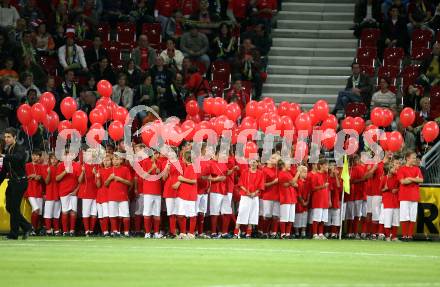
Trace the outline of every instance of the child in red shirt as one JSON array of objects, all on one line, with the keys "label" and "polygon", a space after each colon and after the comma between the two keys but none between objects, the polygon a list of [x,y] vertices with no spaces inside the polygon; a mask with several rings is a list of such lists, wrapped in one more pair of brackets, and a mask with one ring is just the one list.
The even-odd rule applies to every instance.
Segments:
[{"label": "child in red shirt", "polygon": [[105,237],[109,237],[109,221],[108,198],[108,188],[104,184],[113,172],[112,163],[112,155],[107,153],[103,160],[102,164],[98,169],[96,176],[96,184],[98,189],[96,198],[97,208],[97,212],[99,220],[102,233]]},{"label": "child in red shirt", "polygon": [[[143,196],[143,181],[142,177],[138,175],[136,171],[133,168],[133,187],[134,199],[130,203],[130,209],[133,210],[134,218],[134,231],[136,235],[142,235],[141,229],[143,221],[143,211],[144,207]],[[142,144],[136,144],[134,147],[135,156],[139,156],[141,158],[145,157],[145,148],[146,148],[145,144],[141,143]],[[138,163],[141,168],[146,158],[145,159],[140,159]]]},{"label": "child in red shirt", "polygon": [[280,170],[278,176],[278,187],[280,198],[280,223],[281,239],[286,239],[290,237],[291,229],[293,224],[295,220],[295,206],[297,202],[297,193],[296,189],[298,186],[297,182],[300,174],[300,170],[297,170],[296,174],[293,176],[290,171],[291,166],[287,163],[281,162],[279,166]]},{"label": "child in red shirt", "polygon": [[297,199],[298,201],[295,207],[295,221],[294,225],[296,230],[295,231],[295,236],[299,238],[301,235],[301,238],[306,238],[306,233],[308,213],[308,207],[310,199],[310,194],[306,179],[307,179],[307,167],[302,165],[297,168],[297,170],[299,173],[299,178],[297,182],[298,187],[297,188]]},{"label": "child in red shirt", "polygon": [[46,230],[46,234],[52,234],[56,236],[60,235],[59,224],[59,219],[61,211],[61,206],[58,189],[58,185],[56,181],[56,174],[58,163],[57,157],[53,153],[49,155],[49,165],[44,167],[43,171],[44,171],[45,193],[44,218]]},{"label": "child in red shirt", "polygon": [[219,157],[219,152],[218,150],[213,159],[209,162],[210,168],[209,166],[210,173],[209,177],[210,185],[210,189],[209,198],[210,202],[209,207],[210,207],[211,229],[211,238],[218,238],[217,231],[217,227],[218,217],[226,211],[230,211],[231,207],[227,206],[229,204],[228,199],[226,187],[226,181],[228,169],[227,164],[220,162]]},{"label": "child in red shirt", "polygon": [[318,164],[318,172],[313,174],[311,178],[312,204],[312,229],[313,239],[327,239],[324,235],[324,222],[327,222],[328,218],[328,209],[330,206],[330,193],[328,189],[329,186],[327,172],[328,174],[328,164],[325,159],[321,159]]},{"label": "child in red shirt", "polygon": [[383,211],[383,216],[385,231],[386,240],[389,241],[393,240],[397,240],[397,230],[399,226],[399,199],[398,201],[399,183],[396,173],[399,166],[392,163],[387,163],[384,167],[384,171],[386,175],[382,176],[380,184],[380,189],[382,193]]},{"label": "child in red shirt", "polygon": [[278,154],[273,154],[270,158],[265,167],[263,167],[262,171],[265,177],[265,189],[260,196],[260,208],[259,226],[261,226],[261,231],[263,238],[267,237],[270,229],[271,238],[275,238],[277,236],[279,223],[280,211],[280,194],[278,182],[279,180],[278,176],[279,170],[277,166],[278,162],[279,156]]},{"label": "child in red shirt", "polygon": [[336,163],[331,163],[329,167],[329,186],[331,197],[331,202],[332,204],[329,210],[329,216],[328,221],[325,225],[330,227],[330,232],[329,236],[333,239],[338,239],[339,230],[341,222],[341,202],[342,186],[342,182],[339,171],[335,164]]},{"label": "child in red shirt", "polygon": [[41,158],[42,154],[40,150],[36,149],[32,151],[32,162],[26,163],[25,168],[28,179],[28,186],[24,197],[27,197],[32,209],[31,221],[33,228],[31,235],[36,235],[35,233],[39,227],[40,218],[42,214],[43,208],[43,187],[42,180],[44,173],[43,171],[44,167],[40,163]]}]

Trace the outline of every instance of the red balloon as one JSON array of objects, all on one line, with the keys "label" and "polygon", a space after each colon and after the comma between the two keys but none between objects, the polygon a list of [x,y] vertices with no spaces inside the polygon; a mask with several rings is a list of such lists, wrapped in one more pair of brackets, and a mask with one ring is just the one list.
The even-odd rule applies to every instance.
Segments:
[{"label": "red balloon", "polygon": [[415,119],[415,113],[413,109],[409,107],[407,107],[403,109],[400,114],[400,121],[402,124],[403,128],[406,128],[410,126],[414,123]]},{"label": "red balloon", "polygon": [[270,103],[274,104],[274,102],[273,98],[269,97],[264,97],[262,100],[262,102],[266,103]]},{"label": "red balloon", "polygon": [[48,130],[48,132],[52,133],[56,131],[58,127],[59,123],[59,118],[58,114],[54,111],[51,111],[46,115],[46,119],[44,123],[43,122],[44,127]]},{"label": "red balloon", "polygon": [[257,118],[257,112],[258,102],[256,101],[250,100],[252,101],[248,102],[245,108],[245,112],[247,117],[250,117]]},{"label": "red balloon", "polygon": [[150,123],[143,127],[141,134],[141,138],[144,144],[149,147],[157,146],[158,144],[158,129],[157,125],[153,123]]},{"label": "red balloon", "polygon": [[39,102],[45,107],[48,112],[53,110],[55,106],[56,102],[54,95],[50,92],[44,92],[40,97]]},{"label": "red balloon", "polygon": [[[60,122],[58,126],[58,133],[60,133],[64,130],[67,129],[71,129],[72,127],[72,126],[71,122],[67,120],[64,120]],[[70,138],[70,135],[67,137]]]},{"label": "red balloon", "polygon": [[258,128],[264,132],[265,132],[267,127],[271,125],[272,121],[272,115],[269,113],[265,113],[259,118],[258,123]]},{"label": "red balloon", "polygon": [[100,80],[97,84],[97,90],[99,94],[103,97],[108,98],[112,95],[112,85],[106,80]]},{"label": "red balloon", "polygon": [[297,117],[301,114],[301,108],[299,104],[295,103],[290,103],[288,115],[291,117],[292,121],[294,121],[295,122]]},{"label": "red balloon", "polygon": [[47,114],[46,109],[41,103],[35,103],[32,107],[32,117],[39,122],[43,123],[45,121],[46,117]]},{"label": "red balloon", "polygon": [[197,101],[193,100],[191,100],[186,103],[186,111],[188,115],[194,116],[199,113],[199,109]]},{"label": "red balloon", "polygon": [[355,125],[354,122],[354,118],[350,116],[349,116],[345,118],[341,123],[342,128],[345,129],[355,129],[354,126]]},{"label": "red balloon", "polygon": [[384,138],[379,140],[379,143],[381,147],[382,147],[384,151],[389,151],[388,142],[389,137],[390,139],[390,132],[385,132],[385,134]]},{"label": "red balloon", "polygon": [[126,108],[121,106],[118,106],[114,112],[113,115],[113,119],[114,121],[118,121],[122,123],[125,123],[127,118],[128,112]]},{"label": "red balloon", "polygon": [[334,129],[325,129],[322,135],[323,141],[322,139],[322,144],[327,150],[331,150],[334,148],[336,141],[336,133]]},{"label": "red balloon", "polygon": [[360,117],[355,117],[353,120],[353,129],[356,130],[359,135],[364,131],[365,127],[365,121]]},{"label": "red balloon", "polygon": [[304,130],[308,132],[308,134],[310,134],[312,129],[311,119],[309,114],[307,113],[302,113],[296,118],[295,123],[295,125],[298,132]]},{"label": "red balloon", "polygon": [[267,112],[266,107],[267,102],[258,102],[256,108],[255,114],[255,118],[258,120],[263,114]]},{"label": "red balloon", "polygon": [[183,132],[191,131],[185,136],[185,140],[189,141],[192,140],[193,137],[195,132],[194,130],[196,125],[192,120],[186,120],[186,121],[182,123],[181,127]]},{"label": "red balloon", "polygon": [[195,123],[200,123],[201,121],[199,114],[198,114],[194,116],[187,115],[186,120],[190,120],[194,122]]},{"label": "red balloon", "polygon": [[169,143],[171,146],[178,147],[182,142],[183,140],[184,139],[177,135],[179,135],[183,133],[183,132],[182,128],[179,126],[174,126],[174,134],[177,136],[173,136],[169,141]]},{"label": "red balloon", "polygon": [[226,109],[226,101],[222,98],[220,97],[216,97],[214,100],[213,107],[213,113],[216,117],[217,116],[223,115]]},{"label": "red balloon", "polygon": [[[194,129],[194,134],[201,130],[211,130],[212,128],[212,124],[210,122],[206,121],[201,121],[200,123],[196,124],[195,131]],[[208,135],[206,134],[204,134],[203,137],[204,140],[208,138]]]},{"label": "red balloon", "polygon": [[237,121],[241,114],[241,110],[239,105],[236,103],[231,103],[229,104],[228,104],[225,111],[225,115],[231,120],[235,122]]},{"label": "red balloon", "polygon": [[108,120],[112,118],[112,109],[111,111],[110,107],[107,107],[102,104],[98,104],[100,105],[96,105],[95,109],[101,111],[101,112],[104,116],[105,121],[104,122],[104,123]]},{"label": "red balloon", "polygon": [[258,150],[258,146],[253,142],[252,141],[248,141],[245,145],[244,150],[244,154],[245,158],[251,158],[251,155],[254,160],[257,155],[254,154],[256,154]]},{"label": "red balloon", "polygon": [[388,127],[393,122],[394,116],[391,110],[384,108],[383,111],[383,116],[384,114],[382,125],[383,123],[383,127]]},{"label": "red balloon", "polygon": [[95,123],[91,125],[89,129],[91,130],[94,129],[99,129],[103,128],[102,124],[98,123]]},{"label": "red balloon", "polygon": [[290,103],[285,101],[284,101],[280,103],[278,107],[278,114],[281,116],[288,116],[289,114],[290,107]]},{"label": "red balloon", "polygon": [[375,108],[374,107],[370,114],[370,118],[373,124],[379,127],[383,126],[384,113],[382,108],[378,107]]},{"label": "red balloon", "polygon": [[19,122],[23,125],[27,125],[32,119],[32,108],[27,104],[23,104],[19,106],[17,110],[17,117]]},{"label": "red balloon", "polygon": [[435,140],[439,134],[439,128],[438,124],[434,121],[429,121],[423,126],[422,131],[423,138],[427,143],[431,142]]},{"label": "red balloon", "polygon": [[292,120],[289,116],[285,115],[280,117],[282,118],[280,119],[281,123],[281,136],[284,136],[285,131],[294,130],[294,125]]},{"label": "red balloon", "polygon": [[92,110],[89,115],[90,122],[93,124],[98,123],[102,125],[103,124],[106,122],[106,114],[104,114],[103,110],[95,108],[95,109]]},{"label": "red balloon", "polygon": [[388,138],[387,139],[387,146],[389,151],[394,152],[399,151],[401,148],[404,141],[402,136],[400,132],[396,131],[394,131],[390,133]]},{"label": "red balloon", "polygon": [[73,128],[79,131],[82,136],[83,134],[83,132],[81,131],[87,130],[87,125],[88,121],[87,114],[84,112],[80,110],[78,111],[76,111],[72,116],[72,128]]},{"label": "red balloon", "polygon": [[274,103],[272,102],[261,102],[265,104],[263,105],[264,109],[264,112],[270,112],[276,114],[277,114],[277,109]]},{"label": "red balloon", "polygon": [[313,109],[319,121],[323,121],[324,120],[328,117],[329,111],[329,107],[327,102],[323,100],[318,100],[314,105]]},{"label": "red balloon", "polygon": [[204,99],[203,108],[204,112],[208,114],[213,114],[213,108],[215,99],[210,97]]},{"label": "red balloon", "polygon": [[222,134],[223,130],[230,130],[234,127],[234,123],[229,119],[225,116],[220,116],[216,118],[213,124],[214,129],[219,136]]},{"label": "red balloon", "polygon": [[71,118],[73,114],[77,109],[77,104],[75,100],[71,97],[67,97],[62,100],[60,105],[61,111],[63,115],[67,120],[71,119]]},{"label": "red balloon", "polygon": [[107,106],[108,105],[113,101],[109,98],[101,97],[101,99],[100,97],[96,103],[97,107],[98,105],[102,105]]},{"label": "red balloon", "polygon": [[316,111],[314,109],[310,109],[312,110],[309,110],[308,114],[311,120],[311,125],[314,126],[320,121],[317,114],[316,115]]},{"label": "red balloon", "polygon": [[124,125],[119,121],[114,121],[109,125],[108,130],[109,135],[114,141],[118,141],[122,139],[124,135]]},{"label": "red balloon", "polygon": [[250,117],[245,117],[242,121],[240,125],[239,130],[240,132],[247,129],[252,129],[257,130],[257,123],[255,119]]},{"label": "red balloon", "polygon": [[329,114],[327,118],[322,122],[321,127],[322,130],[331,129],[336,130],[337,126],[338,126],[338,122],[337,118],[333,114]]},{"label": "red balloon", "polygon": [[36,119],[31,119],[31,120],[27,125],[23,125],[22,127],[24,132],[28,135],[31,136],[35,135],[38,129],[38,121],[37,123]]}]

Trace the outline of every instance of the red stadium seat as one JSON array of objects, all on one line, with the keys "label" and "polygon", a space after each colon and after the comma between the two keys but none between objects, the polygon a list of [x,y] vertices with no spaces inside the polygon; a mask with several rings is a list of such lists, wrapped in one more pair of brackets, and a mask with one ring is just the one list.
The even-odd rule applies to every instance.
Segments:
[{"label": "red stadium seat", "polygon": [[357,53],[357,63],[359,63],[361,65],[370,66],[374,66],[375,62],[375,60],[377,57],[377,49],[375,48],[358,48]]},{"label": "red stadium seat", "polygon": [[134,24],[132,23],[118,23],[117,28],[117,40],[122,49],[129,49],[133,47],[136,41],[136,28]]},{"label": "red stadium seat", "polygon": [[247,93],[250,97],[249,99],[246,99],[246,103],[247,103],[251,100],[253,91],[253,85],[251,81],[249,81],[243,80],[242,82],[242,86],[243,88]]},{"label": "red stadium seat", "polygon": [[99,23],[96,28],[97,30],[98,35],[100,35],[103,42],[107,42],[110,41],[110,26],[107,24]]},{"label": "red stadium seat", "polygon": [[428,57],[429,57],[431,53],[431,49],[426,47],[413,47],[411,51],[411,59],[414,61],[422,61]]},{"label": "red stadium seat", "polygon": [[430,47],[430,43],[432,42],[432,35],[431,31],[422,29],[415,29],[412,35],[411,44],[411,50],[417,47],[422,47],[426,48]]},{"label": "red stadium seat", "polygon": [[378,77],[377,81],[379,84],[379,79],[386,77],[387,78],[391,81],[391,85],[396,85],[397,78],[399,74],[400,70],[396,67],[391,66],[389,67],[380,67],[378,71]]},{"label": "red stadium seat", "polygon": [[419,68],[418,66],[410,65],[411,66],[406,66],[403,70],[401,74],[402,74],[402,85],[404,88],[404,90],[410,85],[414,84],[417,79],[419,75]]},{"label": "red stadium seat", "polygon": [[433,86],[430,91],[430,105],[431,109],[430,112],[430,116],[431,118],[435,118],[440,117],[440,86]]},{"label": "red stadium seat", "polygon": [[160,23],[147,23],[142,25],[142,34],[143,34],[147,35],[149,42],[152,45],[161,43],[162,38],[162,34],[161,27]]},{"label": "red stadium seat", "polygon": [[405,55],[404,50],[401,48],[386,48],[384,51],[383,62],[383,66],[390,66],[401,67],[402,61]]},{"label": "red stadium seat", "polygon": [[380,37],[380,31],[379,29],[369,28],[367,29],[363,29],[361,34],[360,43],[360,47],[376,47],[377,45],[377,43]]},{"label": "red stadium seat", "polygon": [[224,95],[224,88],[225,90],[224,82],[220,80],[212,80],[210,83],[211,92],[214,96],[215,97],[223,97]]},{"label": "red stadium seat", "polygon": [[93,41],[85,39],[86,40],[78,41],[77,44],[78,45],[84,49],[82,50],[85,50],[92,47],[93,45]]},{"label": "red stadium seat", "polygon": [[212,65],[212,80],[218,80],[223,81],[225,88],[229,88],[230,86],[230,77],[231,79],[230,67],[228,63],[223,61],[214,61]]},{"label": "red stadium seat", "polygon": [[121,48],[118,42],[110,42],[104,44],[104,48],[107,50],[110,62],[113,64],[117,64],[121,62]]},{"label": "red stadium seat", "polygon": [[362,73],[369,76],[370,77],[374,77],[375,73],[375,70],[373,66],[364,65],[360,65],[360,67],[361,73]]},{"label": "red stadium seat", "polygon": [[50,75],[58,75],[58,71],[57,69],[59,65],[58,58],[50,56],[41,56],[39,60],[41,67]]},{"label": "red stadium seat", "polygon": [[352,103],[348,103],[346,107],[345,108],[345,114],[346,116],[357,117],[363,117],[366,115],[367,111],[367,107],[364,103],[358,102],[357,103],[353,102]]}]

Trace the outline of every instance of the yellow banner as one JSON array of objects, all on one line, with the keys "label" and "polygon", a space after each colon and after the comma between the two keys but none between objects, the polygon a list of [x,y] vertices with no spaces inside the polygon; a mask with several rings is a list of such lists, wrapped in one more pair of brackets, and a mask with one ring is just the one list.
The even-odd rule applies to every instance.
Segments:
[{"label": "yellow banner", "polygon": [[439,213],[440,207],[440,186],[431,187],[420,187],[420,200],[418,208],[417,225],[417,234],[422,235],[433,237],[439,236],[440,228],[440,217]]},{"label": "yellow banner", "polygon": [[[8,180],[6,179],[1,183],[0,188],[0,231],[1,233],[5,233],[9,232],[10,228],[10,218],[9,214],[6,210],[6,199],[5,195],[6,189],[8,185]],[[30,223],[32,210],[28,200],[24,199],[23,199],[21,203],[21,209],[22,213]]]}]

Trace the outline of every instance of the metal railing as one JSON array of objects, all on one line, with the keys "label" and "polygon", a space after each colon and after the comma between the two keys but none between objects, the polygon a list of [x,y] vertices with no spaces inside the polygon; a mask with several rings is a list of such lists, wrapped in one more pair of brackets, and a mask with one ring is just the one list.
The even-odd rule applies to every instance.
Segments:
[{"label": "metal railing", "polygon": [[424,173],[424,183],[433,184],[440,184],[440,141],[439,141],[422,157],[421,164],[422,169]]}]

